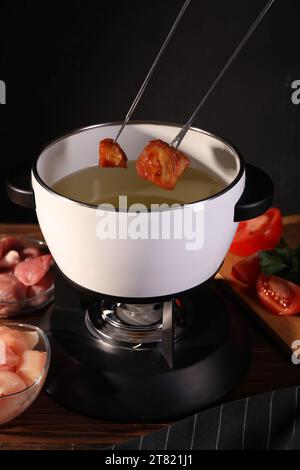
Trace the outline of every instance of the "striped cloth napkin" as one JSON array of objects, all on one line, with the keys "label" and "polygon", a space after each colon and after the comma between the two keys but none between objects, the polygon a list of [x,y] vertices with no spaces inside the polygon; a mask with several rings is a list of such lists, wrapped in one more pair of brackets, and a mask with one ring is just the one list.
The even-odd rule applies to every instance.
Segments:
[{"label": "striped cloth napkin", "polygon": [[250,397],[215,407],[198,413],[161,430],[124,443],[111,446],[105,449],[118,450],[257,450],[288,449],[293,450],[300,449],[300,398],[299,393],[300,387],[275,391]]}]

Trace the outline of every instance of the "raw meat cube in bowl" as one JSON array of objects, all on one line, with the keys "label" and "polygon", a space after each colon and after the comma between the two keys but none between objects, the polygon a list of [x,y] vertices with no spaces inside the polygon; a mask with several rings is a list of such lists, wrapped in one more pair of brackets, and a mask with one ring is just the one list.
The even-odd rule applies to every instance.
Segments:
[{"label": "raw meat cube in bowl", "polygon": [[0,318],[9,318],[29,314],[48,305],[54,298],[54,283],[52,270],[53,260],[46,244],[42,241],[27,237],[23,237],[19,235],[0,235]]},{"label": "raw meat cube in bowl", "polygon": [[16,323],[0,323],[0,426],[12,420],[24,412],[34,401],[40,392],[46,379],[50,362],[50,347],[48,339],[46,335],[40,328],[31,325]]}]

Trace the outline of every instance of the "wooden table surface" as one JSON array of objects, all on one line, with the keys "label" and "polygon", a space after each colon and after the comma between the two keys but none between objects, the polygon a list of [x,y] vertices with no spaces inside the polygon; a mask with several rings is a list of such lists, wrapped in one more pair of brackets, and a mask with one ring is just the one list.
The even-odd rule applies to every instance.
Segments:
[{"label": "wooden table surface", "polygon": [[[51,450],[95,449],[136,437],[143,433],[149,433],[164,427],[168,423],[144,424],[121,424],[90,419],[72,412],[63,408],[52,400],[43,390],[33,405],[22,415],[10,423],[0,427],[0,450]],[[222,401],[228,401],[259,393],[281,388],[300,385],[300,368],[292,365],[290,358],[284,354],[278,345],[274,343],[236,302],[235,299],[229,299],[231,305],[237,315],[241,315],[247,319],[253,346],[252,359],[250,367],[245,377],[236,389]],[[0,224],[0,233],[13,233],[40,236],[39,228],[34,225],[11,225]]]}]

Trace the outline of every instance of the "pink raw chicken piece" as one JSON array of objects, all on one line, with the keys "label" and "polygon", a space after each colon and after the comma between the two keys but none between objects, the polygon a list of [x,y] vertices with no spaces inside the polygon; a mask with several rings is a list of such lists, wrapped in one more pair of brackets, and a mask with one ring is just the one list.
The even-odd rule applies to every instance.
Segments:
[{"label": "pink raw chicken piece", "polygon": [[25,383],[16,373],[9,371],[0,371],[0,397],[1,397],[17,393],[27,388]]},{"label": "pink raw chicken piece", "polygon": [[19,279],[20,282],[27,286],[31,286],[37,284],[45,275],[48,271],[52,263],[53,258],[50,254],[46,255],[39,256],[35,258],[29,258],[24,261],[20,262],[16,267],[14,272],[15,276]]},{"label": "pink raw chicken piece", "polygon": [[5,237],[0,240],[0,259],[4,256],[11,250],[18,250],[23,248],[24,244],[21,240],[14,237]]},{"label": "pink raw chicken piece", "polygon": [[0,276],[0,315],[6,315],[15,311],[20,307],[16,304],[1,304],[1,302],[16,302],[22,300],[26,298],[26,288],[13,274],[9,273],[3,274],[3,272]]},{"label": "pink raw chicken piece", "polygon": [[32,351],[27,350],[23,354],[20,361],[19,365],[17,369],[17,373],[25,383],[29,387],[39,379],[42,373],[45,366],[47,357],[47,353],[34,350]]},{"label": "pink raw chicken piece", "polygon": [[29,349],[31,350],[35,348],[39,341],[39,335],[37,331],[22,331],[21,333],[25,340]]},{"label": "pink raw chicken piece", "polygon": [[54,282],[52,273],[48,271],[48,273],[36,284],[32,286],[29,286],[27,290],[27,296],[28,298],[36,296],[44,292],[50,288],[53,284],[53,282]]},{"label": "pink raw chicken piece", "polygon": [[10,250],[0,261],[0,269],[9,269],[13,268],[17,265],[20,260],[20,256],[18,252],[14,250]]},{"label": "pink raw chicken piece", "polygon": [[14,371],[17,366],[19,362],[19,356],[11,350],[3,340],[0,340],[0,371]]},{"label": "pink raw chicken piece", "polygon": [[25,338],[21,332],[15,329],[4,326],[0,326],[0,340],[2,340],[10,350],[14,352],[15,354],[20,355],[26,350],[28,349],[28,344]]},{"label": "pink raw chicken piece", "polygon": [[41,304],[47,300],[47,293],[46,295],[42,295],[42,293],[47,291],[53,284],[54,283],[53,276],[52,272],[48,271],[48,273],[44,276],[40,282],[32,286],[29,286],[27,290],[27,296],[30,300],[30,298],[38,296],[37,298],[33,299],[30,303],[30,305],[35,306],[37,306]]},{"label": "pink raw chicken piece", "polygon": [[7,274],[0,274],[0,302],[15,302],[26,298],[26,288],[13,274],[9,273]]},{"label": "pink raw chicken piece", "polygon": [[37,248],[33,247],[27,247],[22,250],[22,254],[24,259],[33,258],[35,258],[41,255],[41,251]]}]

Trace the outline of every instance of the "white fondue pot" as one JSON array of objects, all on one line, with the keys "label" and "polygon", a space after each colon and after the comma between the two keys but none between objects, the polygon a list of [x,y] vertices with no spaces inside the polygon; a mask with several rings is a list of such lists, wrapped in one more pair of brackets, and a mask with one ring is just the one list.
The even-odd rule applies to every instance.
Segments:
[{"label": "white fondue pot", "polygon": [[[192,167],[197,167],[222,179],[226,184],[225,189],[210,197],[168,210],[148,211],[136,214],[125,210],[113,211],[111,207],[99,213],[97,207],[64,197],[51,189],[55,182],[65,176],[89,166],[97,164],[99,140],[106,138],[114,138],[121,123],[112,123],[93,126],[75,131],[53,142],[44,149],[33,166],[31,179],[33,194],[10,185],[9,194],[13,201],[28,205],[30,197],[34,204],[41,230],[57,265],[63,274],[78,286],[100,294],[129,299],[145,299],[170,296],[190,289],[206,281],[216,273],[222,263],[234,236],[239,220],[249,219],[262,213],[270,206],[272,199],[272,182],[266,174],[254,167],[246,165],[246,172],[243,160],[237,151],[222,139],[207,132],[194,128],[190,129],[179,149],[190,157]],[[159,139],[170,143],[181,128],[175,124],[150,122],[131,122],[125,128],[119,141],[129,159],[136,159],[150,139]],[[100,233],[106,216],[109,223],[130,225],[134,217],[140,217],[141,224],[148,224],[155,236],[106,236]],[[168,222],[172,216],[175,224],[184,224],[188,213],[195,217],[193,234],[196,238],[192,238],[190,233],[179,236],[175,228],[167,239],[157,236],[159,223]]]}]

